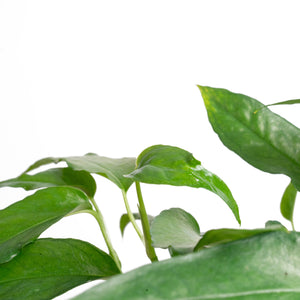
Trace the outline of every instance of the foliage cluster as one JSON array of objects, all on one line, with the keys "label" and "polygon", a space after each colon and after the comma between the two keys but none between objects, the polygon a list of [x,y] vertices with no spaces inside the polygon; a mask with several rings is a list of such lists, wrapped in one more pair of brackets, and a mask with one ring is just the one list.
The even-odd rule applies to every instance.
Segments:
[{"label": "foliage cluster", "polygon": [[[206,189],[220,197],[227,205],[237,222],[241,223],[238,206],[230,190],[223,180],[205,168],[190,152],[177,147],[165,145],[155,145],[146,149],[136,158],[110,158],[91,153],[81,156],[44,158],[34,163],[18,177],[0,182],[0,187],[17,187],[36,192],[0,211],[0,299],[51,299],[77,286],[92,280],[101,279],[105,281],[75,298],[79,300],[94,299],[221,299],[294,299],[300,296],[300,234],[294,230],[293,214],[296,195],[300,188],[300,130],[285,119],[274,113],[265,105],[250,97],[223,89],[199,86],[211,125],[225,146],[229,148],[254,167],[269,173],[287,175],[291,180],[282,197],[281,206],[282,215],[291,222],[292,232],[276,221],[267,221],[265,228],[251,229],[213,229],[203,233],[194,217],[189,213],[180,208],[171,208],[154,217],[148,216],[141,192],[141,183],[192,187]],[[108,235],[101,209],[95,200],[96,186],[94,174],[106,177],[120,189],[127,211],[120,217],[120,229],[122,233],[128,224],[132,225],[145,248],[146,254],[153,263],[121,275],[121,263]],[[41,233],[64,217],[80,213],[89,213],[97,220],[108,249],[107,253],[84,241],[74,239],[40,238]],[[126,193],[133,184],[137,190],[138,212],[132,212]],[[171,259],[158,262],[155,248],[169,249]],[[289,100],[277,104],[299,104],[299,100]],[[66,163],[67,167],[52,167],[62,162]],[[52,166],[42,171],[37,171],[41,166]],[[136,221],[141,220],[141,228]]]}]

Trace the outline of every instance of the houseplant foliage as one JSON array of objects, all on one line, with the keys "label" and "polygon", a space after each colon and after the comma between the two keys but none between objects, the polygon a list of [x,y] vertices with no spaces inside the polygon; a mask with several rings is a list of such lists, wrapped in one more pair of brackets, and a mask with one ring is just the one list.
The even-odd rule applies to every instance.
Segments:
[{"label": "houseplant foliage", "polygon": [[[300,130],[288,121],[273,112],[265,105],[250,97],[223,89],[199,86],[211,125],[225,145],[253,166],[265,172],[283,174],[290,176],[290,182],[283,194],[280,208],[283,216],[291,222],[292,232],[276,221],[268,221],[264,228],[250,229],[213,229],[203,233],[196,219],[189,213],[180,208],[170,208],[153,217],[148,215],[142,194],[142,184],[161,184],[206,189],[226,203],[237,223],[241,224],[238,206],[230,189],[222,179],[208,170],[189,151],[169,145],[155,145],[146,149],[136,158],[131,157],[116,159],[90,153],[83,156],[59,157],[48,157],[35,162],[19,176],[0,182],[0,187],[22,188],[32,193],[0,211],[0,299],[50,299],[88,281],[100,279],[104,281],[80,295],[76,299],[273,299],[297,299],[300,295],[300,234],[294,229],[293,212],[297,193],[300,189]],[[120,230],[123,235],[126,226],[132,225],[145,248],[145,253],[152,263],[122,275],[121,263],[105,227],[104,217],[96,201],[96,185],[94,176],[102,176],[113,182],[120,191],[125,210],[120,219]],[[65,217],[86,212],[96,218],[108,249],[99,249],[83,240],[38,238],[46,229]],[[127,191],[135,186],[139,210],[132,212],[128,202]],[[159,262],[155,248],[169,249],[170,259]],[[299,103],[299,100],[290,100],[272,105]],[[68,167],[60,167],[63,161]],[[38,169],[43,166],[44,172]]]}]

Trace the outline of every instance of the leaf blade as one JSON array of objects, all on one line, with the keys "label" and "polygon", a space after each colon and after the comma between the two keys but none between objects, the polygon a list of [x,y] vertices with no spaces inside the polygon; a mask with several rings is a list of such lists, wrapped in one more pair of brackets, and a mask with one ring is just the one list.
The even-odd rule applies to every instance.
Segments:
[{"label": "leaf blade", "polygon": [[25,245],[35,240],[42,232],[68,214],[83,209],[91,209],[92,207],[87,196],[81,191],[77,189],[69,187],[51,187],[37,191],[36,193],[18,202],[13,204],[6,208],[0,211],[0,264],[8,261],[18,254]]},{"label": "leaf blade", "polygon": [[300,190],[300,157],[299,153],[300,145],[300,129],[278,115],[272,112],[260,102],[252,98],[245,95],[233,93],[227,90],[202,86],[198,86],[201,92],[207,111],[209,120],[214,130],[218,135],[223,144],[253,166],[263,171],[275,174],[284,174],[290,177],[298,190]]},{"label": "leaf blade", "polygon": [[290,296],[282,299],[298,299],[300,294],[300,277],[299,273],[300,261],[299,251],[300,247],[300,238],[299,233],[272,232],[221,245],[195,253],[174,258],[139,268],[126,274],[114,277],[110,281],[96,286],[73,299],[80,300],[90,300],[99,299],[103,300],[114,299],[130,300],[145,299],[171,299],[175,300],[190,299],[262,299],[274,300],[286,296]]},{"label": "leaf blade", "polygon": [[93,197],[96,191],[96,184],[94,179],[88,172],[84,171],[77,171],[70,168],[54,168],[32,175],[24,173],[17,177],[7,180],[0,182],[0,187],[20,187],[26,190],[32,190],[46,187],[65,186],[69,186],[78,188],[85,192],[88,196]]},{"label": "leaf blade", "polygon": [[280,207],[281,212],[282,216],[288,220],[293,224],[293,216],[295,203],[297,194],[297,190],[292,183],[291,181],[285,190],[281,200]]},{"label": "leaf blade", "polygon": [[89,243],[83,241],[71,239],[38,239],[37,241],[24,247],[21,254],[20,254],[8,263],[0,264],[0,299],[51,299],[78,285],[92,280],[109,277],[120,272],[111,257],[107,254]]},{"label": "leaf blade", "polygon": [[144,150],[137,159],[137,168],[131,173],[125,176],[136,181],[153,184],[165,184],[177,186],[187,186],[197,188],[204,188],[216,194],[228,205],[238,222],[240,223],[239,209],[235,200],[226,184],[217,176],[204,168],[201,164],[201,162],[194,158],[190,152],[177,147],[165,145],[154,145]]},{"label": "leaf blade", "polygon": [[166,249],[171,247],[176,253],[180,253],[185,254],[189,252],[193,252],[193,250],[200,238],[200,230],[199,226],[197,222],[192,215],[182,209],[178,208],[173,208],[166,210],[162,211],[159,215],[155,217],[150,227],[152,242],[153,247]]},{"label": "leaf blade", "polygon": [[85,171],[90,173],[94,173],[104,177],[108,179],[117,185],[121,190],[127,191],[133,182],[130,178],[123,177],[127,174],[131,172],[135,169],[135,163],[136,159],[131,157],[117,158],[112,158],[101,156],[93,153],[89,153],[83,156],[78,156],[62,157],[58,158],[54,157],[50,157],[39,160],[30,166],[24,173],[31,171],[37,168],[47,164],[53,163],[66,162],[69,167],[75,170],[80,171]]}]

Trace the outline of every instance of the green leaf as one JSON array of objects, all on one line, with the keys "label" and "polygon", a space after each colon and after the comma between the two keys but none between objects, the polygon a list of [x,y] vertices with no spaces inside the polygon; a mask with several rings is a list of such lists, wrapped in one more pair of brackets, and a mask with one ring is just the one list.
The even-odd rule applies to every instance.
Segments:
[{"label": "green leaf", "polygon": [[56,158],[52,157],[45,158],[40,160],[36,162],[27,169],[24,173],[26,173],[44,165],[52,163],[66,162],[69,167],[75,170],[80,170],[85,171],[90,173],[94,173],[105,177],[113,182],[122,190],[127,191],[133,182],[132,180],[123,176],[131,172],[135,169],[135,158],[119,158],[121,159],[110,158],[91,153],[89,153],[83,156],[76,156]]},{"label": "green leaf", "polygon": [[102,278],[106,278],[119,273],[118,269],[111,257],[107,254],[89,243],[83,241],[71,239],[39,239],[23,248],[22,253],[9,262],[0,265],[0,299],[28,299],[33,300],[52,299],[57,296],[76,286],[80,285],[86,282]]},{"label": "green leaf", "polygon": [[199,226],[197,222],[192,215],[188,213],[182,209],[178,208],[171,208],[171,209],[162,211],[158,216],[154,218],[150,228],[153,246],[159,248],[171,248],[171,254],[185,254],[193,251],[200,238],[200,230]]},{"label": "green leaf", "polygon": [[69,213],[85,209],[91,209],[92,207],[86,194],[77,189],[69,187],[50,187],[36,192],[36,193],[21,200],[0,211],[0,264],[10,260],[19,253],[22,248],[27,244],[33,241],[44,231]]},{"label": "green leaf", "polygon": [[295,99],[291,100],[288,100],[275,103],[273,103],[265,106],[267,106],[267,107],[279,105],[285,105],[298,104],[300,103],[300,99]]},{"label": "green leaf", "polygon": [[269,225],[265,227],[267,228],[249,230],[247,229],[228,229],[228,228],[212,230],[206,232],[197,244],[194,251],[197,251],[207,247],[211,247],[220,244],[231,242],[237,240],[248,238],[256,235],[268,232],[277,231],[283,231],[287,232],[286,228],[282,226],[272,224],[272,227],[269,222]]},{"label": "green leaf", "polygon": [[265,228],[282,229],[282,230],[287,232],[288,231],[285,226],[284,226],[278,221],[272,220],[270,220],[266,222],[265,227]]},{"label": "green leaf", "polygon": [[254,237],[224,244],[198,252],[178,257],[141,267],[126,274],[117,276],[92,288],[73,299],[80,300],[104,300],[119,299],[126,300],[155,299],[190,300],[218,299],[251,300],[256,299],[263,300],[300,299],[300,233],[271,232],[254,236]]},{"label": "green leaf", "polygon": [[296,188],[300,191],[300,157],[299,153],[300,143],[300,129],[278,115],[272,112],[257,100],[241,94],[236,94],[224,89],[199,86],[207,111],[210,122],[214,130],[219,136],[223,144],[253,166],[263,171],[276,174],[284,174],[290,177]]},{"label": "green leaf", "polygon": [[137,160],[137,169],[130,174],[126,176],[136,181],[153,184],[165,184],[177,186],[187,186],[197,188],[204,188],[216,194],[223,199],[232,211],[238,222],[240,222],[238,207],[229,189],[226,185],[220,178],[204,168],[199,161],[194,158],[192,154],[182,149],[176,147],[163,145],[155,145],[144,150],[139,156]]},{"label": "green leaf", "polygon": [[33,175],[23,174],[15,178],[7,180],[0,182],[0,187],[20,187],[26,190],[32,190],[41,188],[45,187],[62,186],[69,186],[76,187],[84,191],[88,196],[93,197],[96,191],[96,184],[94,179],[88,172],[84,171],[76,171],[70,168],[54,168]]},{"label": "green leaf", "polygon": [[297,190],[292,183],[291,181],[285,190],[283,195],[281,201],[280,207],[282,216],[288,220],[293,224],[293,215],[295,202],[297,194]]},{"label": "green leaf", "polygon": [[[123,237],[124,233],[126,227],[130,222],[130,220],[128,214],[123,214],[120,219],[120,230]],[[139,213],[133,213],[133,215],[136,220],[140,220],[141,218]],[[154,218],[153,216],[149,215],[148,214],[148,219],[150,224],[151,224]]]}]

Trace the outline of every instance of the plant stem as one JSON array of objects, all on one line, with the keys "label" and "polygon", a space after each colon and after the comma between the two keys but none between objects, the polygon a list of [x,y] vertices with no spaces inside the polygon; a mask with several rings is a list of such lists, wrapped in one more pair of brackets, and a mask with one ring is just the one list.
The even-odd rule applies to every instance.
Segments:
[{"label": "plant stem", "polygon": [[143,243],[144,245],[145,243],[144,237],[142,232],[138,226],[135,219],[129,206],[127,195],[127,194],[123,189],[122,191],[123,197],[127,213],[128,217],[139,237]]},{"label": "plant stem", "polygon": [[98,223],[104,239],[106,244],[109,251],[109,253],[114,260],[119,269],[121,270],[121,265],[120,260],[116,252],[113,247],[105,225],[103,216],[97,204],[93,198],[90,198],[91,201],[95,209],[95,212],[94,210],[90,210],[90,212],[96,219]]},{"label": "plant stem", "polygon": [[139,211],[141,219],[145,242],[146,252],[148,257],[151,261],[152,262],[158,261],[155,251],[151,243],[151,239],[150,228],[149,220],[147,214],[144,203],[139,182],[135,182],[138,199],[139,207]]}]

